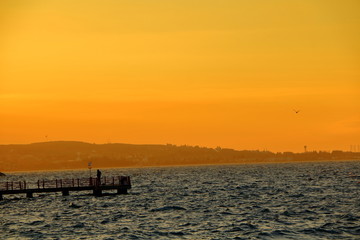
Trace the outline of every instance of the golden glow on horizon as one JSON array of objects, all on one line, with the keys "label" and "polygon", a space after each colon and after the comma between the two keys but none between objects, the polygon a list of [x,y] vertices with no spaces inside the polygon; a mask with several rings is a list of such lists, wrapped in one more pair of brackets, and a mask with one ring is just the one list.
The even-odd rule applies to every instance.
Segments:
[{"label": "golden glow on horizon", "polygon": [[[180,144],[228,147],[238,149],[266,149],[274,151],[302,151],[305,144],[311,150],[347,149],[352,144],[360,144],[360,2],[356,0],[337,1],[333,0],[218,1],[160,0],[97,1],[93,0],[53,0],[23,1],[3,0],[0,5],[0,144],[33,142],[51,140],[75,140],[101,143],[106,142]],[[297,115],[292,109],[301,109]]]}]

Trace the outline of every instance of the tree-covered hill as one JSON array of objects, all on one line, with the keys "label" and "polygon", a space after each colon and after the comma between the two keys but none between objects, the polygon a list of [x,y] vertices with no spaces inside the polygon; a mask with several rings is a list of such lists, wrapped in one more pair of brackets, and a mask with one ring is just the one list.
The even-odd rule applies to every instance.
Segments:
[{"label": "tree-covered hill", "polygon": [[141,145],[114,143],[110,144],[93,144],[81,142],[65,141],[59,141],[55,142],[48,142],[19,145],[0,145],[0,171],[7,171],[41,170],[52,169],[71,169],[86,168],[91,161],[94,168],[111,167],[129,167],[170,165],[209,164],[219,164],[268,162],[301,161],[342,160],[360,160],[360,153],[337,151],[328,152],[316,151],[312,152],[296,153],[289,152],[275,153],[267,151],[260,151],[238,150],[222,148],[210,148],[195,146],[178,146],[170,144],[164,145]]}]

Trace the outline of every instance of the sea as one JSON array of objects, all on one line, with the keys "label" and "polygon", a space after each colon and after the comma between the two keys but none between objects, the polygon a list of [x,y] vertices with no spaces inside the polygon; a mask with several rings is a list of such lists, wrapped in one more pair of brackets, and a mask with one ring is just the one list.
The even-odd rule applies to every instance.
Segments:
[{"label": "sea", "polygon": [[[120,239],[297,239],[360,239],[360,161],[320,162],[197,166],[101,169],[103,176],[129,175],[132,181],[132,189],[125,195],[110,194],[96,198],[89,192],[70,192],[70,196],[63,196],[59,193],[34,194],[33,199],[20,195],[4,195],[4,200],[0,201],[0,239],[101,239],[105,240]],[[89,177],[89,170],[11,173],[0,181],[19,180],[36,181],[40,179],[70,178]]]}]

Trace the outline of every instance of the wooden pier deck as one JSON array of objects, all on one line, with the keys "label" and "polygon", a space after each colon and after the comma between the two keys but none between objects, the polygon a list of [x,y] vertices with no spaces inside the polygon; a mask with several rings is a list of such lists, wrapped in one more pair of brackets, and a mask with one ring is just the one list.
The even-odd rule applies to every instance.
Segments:
[{"label": "wooden pier deck", "polygon": [[26,197],[31,198],[34,193],[39,193],[62,192],[62,196],[66,196],[70,194],[70,192],[81,191],[93,191],[93,195],[97,196],[101,196],[104,190],[117,190],[117,194],[126,194],[128,189],[131,189],[131,182],[129,176],[119,176],[115,177],[104,177],[100,179],[95,178],[69,179],[41,180],[34,183],[29,183],[25,181],[0,182],[0,200],[3,200],[3,195],[18,194],[26,194]]}]

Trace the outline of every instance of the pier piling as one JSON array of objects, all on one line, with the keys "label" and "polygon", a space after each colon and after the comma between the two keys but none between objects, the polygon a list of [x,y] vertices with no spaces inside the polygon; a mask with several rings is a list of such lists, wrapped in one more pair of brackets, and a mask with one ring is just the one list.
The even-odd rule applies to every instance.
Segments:
[{"label": "pier piling", "polygon": [[127,194],[127,189],[117,189],[117,194]]},{"label": "pier piling", "polygon": [[93,191],[93,195],[96,196],[102,196],[102,190],[100,189],[94,189]]},{"label": "pier piling", "polygon": [[65,189],[67,190],[63,190],[62,192],[62,196],[69,196],[69,190]]}]

